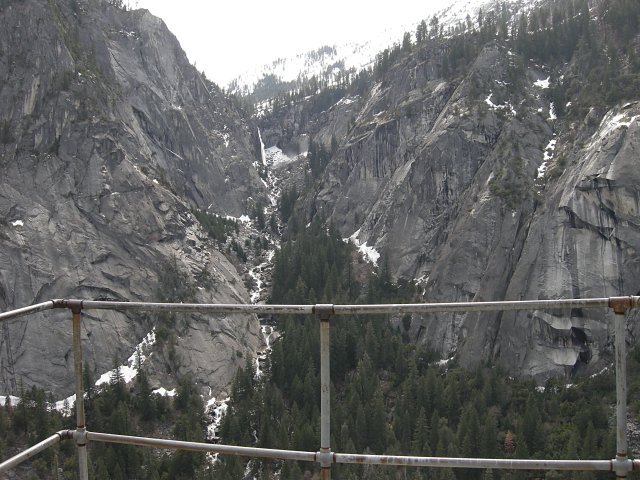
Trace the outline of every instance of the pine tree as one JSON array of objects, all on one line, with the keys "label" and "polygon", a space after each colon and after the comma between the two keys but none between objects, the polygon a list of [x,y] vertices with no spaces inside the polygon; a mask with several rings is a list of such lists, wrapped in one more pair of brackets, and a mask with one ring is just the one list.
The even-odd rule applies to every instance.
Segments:
[{"label": "pine tree", "polygon": [[428,34],[427,31],[427,25],[424,19],[419,24],[416,30],[416,43],[419,44],[426,40]]},{"label": "pine tree", "polygon": [[83,368],[83,384],[87,401],[91,402],[95,390],[94,381],[89,366],[88,361],[85,360]]},{"label": "pine tree", "polygon": [[386,412],[382,395],[378,388],[375,393],[371,402],[367,403],[366,411],[368,444],[372,451],[380,454],[384,453],[387,444],[386,433],[387,427],[386,416]]},{"label": "pine tree", "polygon": [[537,399],[535,395],[532,392],[527,399],[524,415],[521,424],[522,427],[518,435],[522,440],[520,444],[526,443],[528,451],[532,454],[542,451],[544,447],[544,441],[542,428],[540,420],[541,417]]},{"label": "pine tree", "polygon": [[424,408],[422,407],[415,423],[415,428],[413,432],[411,446],[411,450],[414,455],[428,456],[430,454],[429,437],[429,429]]},{"label": "pine tree", "polygon": [[494,413],[491,409],[486,415],[485,420],[482,426],[480,434],[480,449],[479,453],[482,458],[494,458],[498,457],[497,428],[497,421]]},{"label": "pine tree", "polygon": [[403,36],[402,47],[403,52],[408,52],[410,51],[412,46],[411,39],[411,35],[409,32],[405,32]]},{"label": "pine tree", "polygon": [[433,37],[437,37],[439,32],[439,26],[438,28],[439,22],[439,20],[436,14],[431,19],[429,23],[430,29],[430,35]]},{"label": "pine tree", "polygon": [[511,431],[507,431],[505,435],[503,446],[503,450],[507,457],[511,457],[515,453],[516,447],[516,440],[514,435]]}]

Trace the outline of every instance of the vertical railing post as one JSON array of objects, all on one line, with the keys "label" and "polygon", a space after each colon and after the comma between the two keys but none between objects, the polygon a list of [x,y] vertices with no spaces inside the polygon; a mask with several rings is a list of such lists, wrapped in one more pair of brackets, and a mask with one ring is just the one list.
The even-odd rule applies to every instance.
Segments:
[{"label": "vertical railing post", "polygon": [[71,303],[71,300],[69,306],[72,310],[74,367],[75,373],[75,393],[76,421],[77,425],[75,437],[77,448],[79,467],[79,480],[88,480],[88,465],[86,439],[86,430],[84,406],[84,394],[82,364],[81,327],[81,315],[82,305],[80,301]]},{"label": "vertical railing post", "polygon": [[333,305],[315,305],[314,312],[318,315],[320,322],[320,357],[321,369],[320,373],[321,395],[321,428],[320,449],[318,458],[321,468],[321,480],[330,480],[331,476],[331,470],[332,456],[330,444],[330,317],[334,311]]},{"label": "vertical railing post", "polygon": [[632,463],[627,456],[628,445],[627,440],[627,401],[626,334],[626,318],[625,313],[631,304],[617,301],[611,305],[615,313],[614,322],[614,333],[616,380],[616,451],[615,466],[616,478],[627,478],[627,473],[632,470]]},{"label": "vertical railing post", "polygon": [[[627,396],[626,373],[626,356],[625,317],[624,313],[615,315],[615,340],[616,380],[616,415],[617,419],[616,438],[616,460],[620,462],[627,460]],[[616,470],[616,478],[626,478],[627,474],[626,470]]]}]

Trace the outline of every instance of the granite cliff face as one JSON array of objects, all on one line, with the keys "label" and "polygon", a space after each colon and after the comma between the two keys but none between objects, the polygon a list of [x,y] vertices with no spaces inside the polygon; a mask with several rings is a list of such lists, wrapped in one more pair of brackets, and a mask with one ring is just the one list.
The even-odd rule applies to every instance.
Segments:
[{"label": "granite cliff face", "polygon": [[[80,298],[154,301],[162,289],[158,276],[168,267],[190,286],[195,301],[228,303],[249,302],[231,257],[220,252],[191,213],[192,208],[238,217],[266,199],[265,187],[254,168],[254,140],[248,124],[220,90],[189,64],[182,49],[162,21],[143,10],[127,12],[98,1],[3,1],[0,10],[0,194],[0,311],[54,298]],[[179,319],[171,337],[155,349],[149,365],[155,384],[171,388],[170,374],[192,373],[200,386],[211,386],[215,394],[228,385],[238,364],[253,356],[262,341],[256,317],[216,318],[194,316]],[[37,384],[59,396],[69,393],[73,378],[69,318],[65,315],[48,313],[3,325],[0,353],[0,391],[13,394],[21,377],[26,385]],[[125,360],[144,336],[159,324],[155,316],[126,316],[120,313],[88,313],[83,316],[85,355],[95,377]]]},{"label": "granite cliff face", "polygon": [[[506,292],[507,298],[543,298],[611,296],[637,293],[640,279],[638,268],[638,199],[637,146],[640,139],[639,124],[640,104],[634,101],[608,111],[593,133],[589,130],[580,143],[564,144],[569,165],[556,182],[549,183],[544,191],[544,199],[530,222],[526,239]],[[482,327],[484,335],[479,332],[480,323],[472,322],[461,350],[477,350],[484,337],[486,349],[493,348],[493,354],[523,371],[534,376],[545,376],[549,370],[568,372],[605,364],[612,354],[612,313],[574,310],[570,312],[519,314],[508,314]],[[633,317],[628,328],[635,329],[638,320]],[[522,349],[514,349],[513,345],[522,345]],[[495,340],[489,338],[497,333]]]},{"label": "granite cliff face", "polygon": [[[550,78],[576,77],[576,64],[566,63],[559,70],[531,61],[522,62],[503,42],[489,41],[460,74],[446,73],[449,43],[434,41],[409,53],[402,52],[383,75],[373,74],[370,87],[357,96],[350,92],[321,113],[311,113],[307,103],[298,103],[263,118],[260,125],[267,139],[284,147],[298,144],[304,134],[329,148],[332,137],[339,141],[324,172],[298,204],[298,211],[308,218],[320,215],[337,225],[343,235],[375,248],[388,263],[395,278],[416,282],[425,301],[474,301],[596,297],[636,294],[640,278],[638,263],[638,186],[635,155],[638,139],[638,103],[623,102],[609,109],[594,108],[584,117],[558,119],[550,98]],[[410,330],[415,340],[427,342],[445,358],[456,356],[465,366],[494,360],[515,373],[531,375],[541,382],[552,376],[569,376],[578,372],[597,372],[611,362],[611,312],[575,310],[543,313],[414,316]]]},{"label": "granite cliff face", "polygon": [[[49,2],[3,0],[0,19],[0,309],[5,310],[57,297],[129,300],[168,300],[166,278],[176,278],[195,302],[249,302],[234,255],[208,238],[191,209],[237,218],[271,202],[256,169],[259,130],[265,147],[278,146],[289,158],[276,166],[280,189],[294,185],[301,194],[295,209],[307,221],[318,215],[337,226],[344,237],[378,250],[395,278],[416,283],[424,301],[467,301],[633,295],[638,289],[638,176],[634,169],[640,104],[632,100],[557,119],[549,89],[581,74],[574,61],[551,65],[521,59],[494,32],[462,67],[451,65],[451,40],[435,38],[386,58],[383,68],[357,78],[349,87],[320,90],[266,113],[253,126],[220,91],[189,64],[177,42],[161,21],[144,10],[125,12],[104,2],[72,0]],[[415,341],[428,343],[445,358],[456,356],[465,366],[488,360],[543,381],[549,377],[599,371],[611,360],[611,313],[578,310],[513,314],[413,316],[409,331]],[[224,391],[238,365],[254,355],[261,343],[257,318],[235,318],[131,316],[87,313],[84,317],[86,356],[95,375],[126,359],[146,334],[164,328],[146,363],[156,386],[171,387],[175,375],[189,374],[212,395]],[[69,392],[71,383],[70,318],[57,312],[3,325],[0,348],[0,393],[15,392],[20,378],[61,395]],[[326,168],[314,180],[298,155],[310,150],[310,140],[332,152]]]}]

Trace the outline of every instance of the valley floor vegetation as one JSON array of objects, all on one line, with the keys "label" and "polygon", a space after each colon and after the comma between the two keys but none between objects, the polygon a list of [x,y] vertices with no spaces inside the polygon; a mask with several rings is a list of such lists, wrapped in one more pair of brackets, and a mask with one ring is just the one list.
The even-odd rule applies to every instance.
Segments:
[{"label": "valley floor vegetation", "polygon": [[[338,452],[507,458],[613,458],[615,450],[614,404],[615,392],[613,371],[607,370],[598,375],[577,379],[573,385],[551,379],[542,389],[529,379],[511,378],[494,365],[483,365],[471,371],[458,367],[455,362],[441,363],[431,351],[409,338],[410,318],[390,319],[385,316],[361,318],[356,316],[337,320],[332,329],[331,354],[332,448]],[[317,319],[285,317],[276,319],[281,334],[259,378],[250,359],[238,372],[232,386],[229,407],[220,427],[221,443],[316,451],[319,439],[319,344]],[[393,284],[383,261],[377,271],[365,275],[353,246],[342,241],[334,228],[325,229],[320,222],[298,232],[276,253],[272,302],[314,303],[333,298],[338,302],[407,302],[416,299],[413,286]],[[181,379],[174,398],[153,395],[143,365],[133,383],[126,384],[117,369],[108,384],[86,390],[86,407],[89,430],[207,442],[204,404],[189,376]],[[212,463],[205,455],[186,452],[168,452],[124,445],[112,445],[93,442],[89,448],[91,478],[112,479],[290,479],[313,478],[318,468],[312,464],[223,457]],[[54,409],[54,399],[41,390],[20,388],[21,403],[0,406],[0,450],[4,459],[64,428],[74,428],[74,415],[65,416]],[[581,479],[610,478],[610,473],[532,472],[402,468],[369,466],[333,466],[333,479],[507,479],[518,478]],[[64,442],[33,459],[20,473],[23,478],[56,478],[59,469],[67,479],[76,478],[77,466],[73,442]],[[635,399],[640,392],[640,349],[634,348],[629,355],[629,398]],[[640,411],[640,401],[630,404],[634,418]],[[87,374],[84,385],[94,385]]]}]

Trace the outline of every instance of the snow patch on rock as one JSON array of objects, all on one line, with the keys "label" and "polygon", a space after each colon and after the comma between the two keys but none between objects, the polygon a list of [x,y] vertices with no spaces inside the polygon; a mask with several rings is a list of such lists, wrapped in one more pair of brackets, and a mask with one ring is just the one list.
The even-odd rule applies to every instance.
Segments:
[{"label": "snow patch on rock", "polygon": [[547,79],[541,80],[537,80],[535,83],[534,81],[534,86],[544,89],[548,89],[550,85],[550,77],[545,78]]},{"label": "snow patch on rock", "polygon": [[375,266],[377,266],[378,259],[380,258],[380,253],[372,246],[368,246],[367,242],[361,243],[358,237],[360,233],[361,229],[359,229],[353,234],[347,238],[342,240],[348,243],[350,242],[355,245],[364,258]]},{"label": "snow patch on rock", "polygon": [[176,389],[175,388],[171,390],[167,390],[163,387],[160,387],[160,388],[153,390],[152,393],[163,397],[174,397],[177,393]]},{"label": "snow patch on rock", "polygon": [[485,100],[485,103],[489,106],[491,110],[495,111],[500,110],[504,110],[510,113],[515,116],[517,112],[513,106],[508,102],[502,105],[495,104],[491,99],[493,94],[491,91]]},{"label": "snow patch on rock", "polygon": [[109,383],[118,370],[125,383],[129,383],[138,375],[138,367],[142,365],[147,358],[146,354],[156,342],[155,329],[151,330],[137,346],[132,355],[127,359],[127,363],[105,373],[101,375],[94,385],[98,386]]},{"label": "snow patch on rock", "polygon": [[543,163],[539,167],[537,171],[537,175],[536,179],[543,178],[548,168],[549,163],[553,158],[553,156],[557,142],[554,134],[554,138],[552,138],[547,146],[545,147],[543,155]]}]

